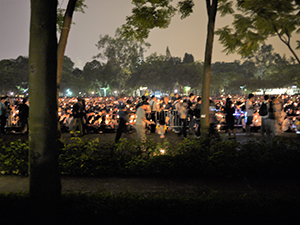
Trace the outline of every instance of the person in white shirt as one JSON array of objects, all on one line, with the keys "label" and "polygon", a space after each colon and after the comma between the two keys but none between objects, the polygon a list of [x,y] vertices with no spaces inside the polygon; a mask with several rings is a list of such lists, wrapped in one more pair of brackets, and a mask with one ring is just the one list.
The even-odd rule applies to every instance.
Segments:
[{"label": "person in white shirt", "polygon": [[153,124],[148,120],[147,120],[146,116],[146,112],[150,112],[150,105],[146,102],[145,102],[137,109],[136,114],[136,124],[137,138],[143,141],[146,139],[145,129],[147,123],[147,125]]},{"label": "person in white shirt", "polygon": [[179,134],[178,132],[178,136],[181,136],[182,133],[185,138],[187,137],[186,126],[187,128],[187,122],[188,112],[187,105],[188,107],[187,101],[185,98],[182,103],[180,105],[179,111],[180,121],[181,129]]}]

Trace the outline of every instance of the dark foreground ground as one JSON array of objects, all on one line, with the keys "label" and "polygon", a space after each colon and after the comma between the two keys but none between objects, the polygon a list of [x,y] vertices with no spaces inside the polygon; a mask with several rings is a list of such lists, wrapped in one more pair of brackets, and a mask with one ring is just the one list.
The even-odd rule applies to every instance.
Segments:
[{"label": "dark foreground ground", "polygon": [[[29,190],[29,178],[25,177],[0,175],[0,224],[20,224],[24,223],[33,224],[243,224],[288,224],[300,224],[300,179],[273,179],[269,178],[259,179],[253,179],[246,177],[237,179],[225,178],[209,178],[205,179],[193,178],[132,178],[128,177],[90,178],[61,176],[63,200],[60,211],[54,215],[38,217],[36,213],[28,207],[28,203],[25,199],[17,197],[5,197],[17,195],[28,196]],[[163,140],[156,134],[149,134],[146,136],[159,142],[169,141],[175,144],[184,139],[170,131]],[[88,134],[82,138],[97,138],[101,141],[106,142],[114,141],[115,133],[110,134]],[[239,130],[236,140],[240,142],[251,140],[255,141],[261,139],[259,132],[249,137]],[[14,141],[19,139],[28,140],[28,135],[10,134],[1,138],[7,141]],[[280,135],[287,140],[296,140],[300,142],[300,136],[294,133]],[[130,140],[136,138],[136,134],[124,134],[122,138]],[[64,142],[72,141],[69,133],[62,136]],[[221,139],[228,139],[227,134],[221,133]],[[187,138],[194,138],[192,133]]]}]

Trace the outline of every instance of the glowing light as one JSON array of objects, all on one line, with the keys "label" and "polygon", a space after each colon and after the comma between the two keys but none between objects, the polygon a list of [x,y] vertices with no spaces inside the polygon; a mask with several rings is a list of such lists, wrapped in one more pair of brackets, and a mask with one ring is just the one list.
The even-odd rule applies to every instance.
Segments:
[{"label": "glowing light", "polygon": [[72,94],[72,91],[71,93],[70,89],[67,89],[66,91],[66,95],[69,96],[73,95]]},{"label": "glowing light", "polygon": [[163,149],[161,149],[159,150],[161,154],[165,154],[165,150]]}]

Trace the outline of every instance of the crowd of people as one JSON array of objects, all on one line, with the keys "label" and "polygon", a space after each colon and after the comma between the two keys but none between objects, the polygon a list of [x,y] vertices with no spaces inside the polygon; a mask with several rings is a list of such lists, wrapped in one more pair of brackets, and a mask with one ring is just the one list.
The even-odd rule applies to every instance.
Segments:
[{"label": "crowd of people", "polygon": [[28,133],[28,129],[29,107],[29,103],[26,98],[10,98],[6,96],[2,96],[1,98],[0,107],[0,136],[6,133],[11,132],[16,132],[16,130],[21,133],[24,134],[24,133]]},{"label": "crowd of people", "polygon": [[[69,132],[73,136],[80,136],[90,133],[116,133],[115,141],[118,142],[122,136],[122,133],[131,133],[135,130],[138,138],[145,139],[145,133],[147,132],[160,134],[161,139],[165,137],[166,130],[171,130],[180,136],[187,137],[188,132],[194,134],[196,138],[200,137],[201,119],[201,97],[191,93],[187,96],[181,96],[177,94],[173,96],[166,96],[159,98],[155,96],[129,97],[124,96],[114,97],[91,97],[73,98],[67,97],[59,99],[58,112],[58,116],[61,132]],[[210,125],[209,134],[218,138],[220,129],[225,129],[230,138],[235,138],[237,127],[242,127],[245,131],[247,135],[252,135],[254,126],[260,128],[261,135],[269,135],[273,137],[283,132],[295,132],[300,129],[299,121],[300,113],[300,104],[298,95],[291,96],[287,95],[273,96],[256,96],[250,93],[247,97],[236,95],[223,95],[211,97],[209,107],[209,117]],[[4,134],[10,131],[15,131],[17,127],[20,133],[24,133],[28,132],[28,127],[29,103],[26,98],[15,98],[1,97],[0,110],[1,127],[0,132]]]},{"label": "crowd of people", "polygon": [[[129,97],[122,96],[118,98],[113,97],[81,98],[62,98],[60,102],[60,119],[62,126],[66,131],[71,130],[71,134],[75,135],[76,129],[79,136],[89,132],[116,132],[116,143],[120,139],[123,132],[131,132],[136,129],[139,138],[145,138],[144,134],[146,130],[150,133],[157,133],[163,138],[167,130],[171,130],[180,136],[187,137],[187,133],[193,133],[196,137],[200,137],[201,119],[201,97],[192,93],[187,96],[180,96],[179,94],[172,96],[166,96],[159,98],[155,96]],[[299,129],[300,105],[298,95],[291,96],[287,95],[273,96],[256,96],[250,94],[246,97],[237,95],[233,96],[228,95],[214,96],[210,98],[209,113],[209,118],[210,124],[209,135],[219,137],[219,131],[223,126],[230,138],[235,138],[237,126],[243,128],[247,135],[251,136],[253,131],[260,128],[261,135],[266,135],[274,137],[282,132],[295,132]],[[76,122],[74,108],[78,102],[82,104],[82,126]],[[267,113],[260,115],[260,107],[265,104],[267,107]]]}]

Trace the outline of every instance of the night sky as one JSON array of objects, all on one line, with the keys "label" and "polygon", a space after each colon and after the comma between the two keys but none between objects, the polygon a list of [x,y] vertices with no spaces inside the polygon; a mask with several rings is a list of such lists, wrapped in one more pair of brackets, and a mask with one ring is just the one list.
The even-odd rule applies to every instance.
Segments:
[{"label": "night sky", "polygon": [[[99,39],[99,35],[107,35],[114,36],[115,30],[125,23],[126,16],[130,15],[133,7],[130,0],[86,0],[85,3],[89,7],[85,9],[85,14],[79,13],[74,14],[74,19],[75,25],[72,25],[66,51],[66,55],[70,57],[77,67],[82,68],[86,62],[93,61],[92,57],[98,53],[97,47],[95,46]],[[155,52],[159,54],[165,54],[168,45],[172,56],[183,58],[185,53],[192,54],[196,60],[203,61],[206,37],[207,15],[205,5],[205,0],[195,0],[195,4],[194,13],[189,17],[183,20],[177,14],[173,19],[168,29],[156,29],[152,30],[147,41],[151,44],[151,48],[146,51],[145,56]],[[28,57],[30,13],[30,0],[0,0],[0,60],[5,59],[16,58],[20,55]],[[220,61],[231,62],[229,61],[240,60],[240,56],[236,55],[225,55],[222,51],[223,47],[218,42],[218,37],[215,35],[213,58],[213,62]],[[267,44],[272,44],[276,52],[289,56],[291,55],[287,47],[276,38],[272,38]],[[231,16],[217,18],[216,28],[230,24]],[[59,1],[64,8],[67,3],[67,0]],[[175,5],[179,0],[174,0]]]}]

